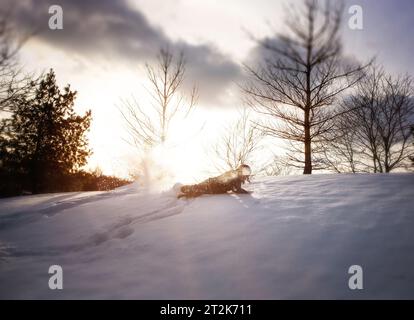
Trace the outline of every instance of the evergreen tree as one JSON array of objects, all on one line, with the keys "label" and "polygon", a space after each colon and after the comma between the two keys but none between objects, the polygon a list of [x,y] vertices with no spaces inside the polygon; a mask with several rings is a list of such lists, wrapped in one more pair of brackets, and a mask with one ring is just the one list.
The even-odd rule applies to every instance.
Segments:
[{"label": "evergreen tree", "polygon": [[62,182],[59,178],[77,171],[81,166],[85,165],[90,152],[85,134],[89,128],[91,119],[91,110],[87,111],[84,116],[77,115],[74,110],[74,101],[76,97],[76,91],[71,91],[69,84],[61,91],[56,83],[55,72],[51,69],[40,82],[33,97],[28,97],[18,105],[11,118],[4,120],[0,127],[0,152],[3,167],[16,176],[25,176],[29,182],[28,188],[34,193],[45,191],[56,191],[56,185]]}]

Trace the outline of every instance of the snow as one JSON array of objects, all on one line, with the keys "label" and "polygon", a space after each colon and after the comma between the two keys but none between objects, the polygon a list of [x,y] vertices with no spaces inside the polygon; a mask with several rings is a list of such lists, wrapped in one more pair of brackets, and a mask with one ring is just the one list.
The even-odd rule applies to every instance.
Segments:
[{"label": "snow", "polygon": [[[0,298],[37,299],[41,298],[62,299],[97,299],[101,298],[126,299],[329,299],[414,298],[414,174],[402,174],[321,175],[260,178],[245,188],[254,191],[251,195],[211,195],[189,200],[177,200],[173,191],[159,193],[142,191],[135,183],[109,192],[51,194],[0,199]],[[363,269],[363,290],[350,290],[348,286],[348,267],[359,264]],[[63,268],[63,290],[50,290],[48,268],[56,264]]]}]

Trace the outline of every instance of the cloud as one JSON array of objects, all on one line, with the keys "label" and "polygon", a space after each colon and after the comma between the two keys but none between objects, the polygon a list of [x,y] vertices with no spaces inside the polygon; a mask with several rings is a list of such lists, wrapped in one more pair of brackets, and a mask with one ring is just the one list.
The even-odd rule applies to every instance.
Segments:
[{"label": "cloud", "polygon": [[[99,58],[114,61],[115,66],[120,60],[124,63],[133,63],[153,60],[161,47],[167,47],[176,52],[183,50],[187,63],[187,83],[196,82],[199,87],[200,95],[200,102],[210,105],[224,104],[229,102],[226,91],[234,82],[238,82],[241,75],[240,66],[209,44],[197,45],[191,44],[184,41],[171,41],[162,29],[151,24],[143,13],[134,8],[131,8],[125,0],[114,1],[110,0],[24,0],[14,4],[16,23],[22,31],[37,31],[35,38],[66,51],[82,55],[90,59]],[[63,30],[50,30],[47,25],[50,17],[48,10],[52,4],[60,5],[63,10]]]}]

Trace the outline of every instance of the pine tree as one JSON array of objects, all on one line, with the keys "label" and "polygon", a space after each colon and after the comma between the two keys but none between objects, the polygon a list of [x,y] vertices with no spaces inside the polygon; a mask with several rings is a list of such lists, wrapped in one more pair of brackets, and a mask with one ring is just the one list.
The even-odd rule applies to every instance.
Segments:
[{"label": "pine tree", "polygon": [[0,149],[3,166],[13,173],[26,176],[30,182],[29,187],[33,193],[54,190],[53,185],[59,183],[58,178],[77,171],[80,167],[86,164],[87,158],[91,152],[88,147],[88,143],[85,133],[89,129],[91,118],[91,110],[87,111],[84,116],[77,115],[74,110],[74,101],[76,97],[76,91],[71,91],[69,84],[61,91],[56,83],[55,72],[51,69],[40,82],[33,97],[27,98],[18,105],[11,118],[3,121],[2,128],[2,136],[0,140]]}]

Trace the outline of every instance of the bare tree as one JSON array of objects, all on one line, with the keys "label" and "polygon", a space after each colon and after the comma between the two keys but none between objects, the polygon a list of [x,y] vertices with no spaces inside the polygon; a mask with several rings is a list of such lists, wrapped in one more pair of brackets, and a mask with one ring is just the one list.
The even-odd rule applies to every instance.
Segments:
[{"label": "bare tree", "polygon": [[342,173],[346,172],[353,173],[364,171],[362,169],[362,163],[361,152],[358,152],[354,146],[354,141],[356,138],[356,132],[351,128],[348,120],[344,114],[337,119],[335,124],[333,130],[327,133],[328,138],[323,141],[320,145],[320,150],[324,157],[323,161],[325,164],[325,168],[335,171],[337,173]]},{"label": "bare tree", "polygon": [[21,67],[19,65],[17,57],[18,52],[29,36],[20,37],[16,34],[15,29],[9,18],[11,14],[9,10],[5,12],[1,10],[0,15],[0,111],[12,112],[14,106],[21,102],[35,86],[37,80],[30,74],[24,74]]},{"label": "bare tree", "polygon": [[385,73],[383,69],[374,65],[367,76],[358,84],[356,92],[345,99],[341,105],[341,110],[345,113],[337,123],[335,135],[328,144],[326,157],[331,165],[340,163],[343,169],[339,170],[336,165],[336,171],[369,172],[388,172],[400,167],[407,167],[409,160],[414,154],[414,148],[412,142],[411,126],[414,119],[414,95],[412,79],[408,76],[401,76],[393,77]]},{"label": "bare tree", "polygon": [[340,27],[343,10],[343,5],[332,6],[332,1],[325,1],[323,6],[318,0],[304,0],[303,6],[290,12],[285,23],[288,28],[287,34],[278,34],[275,40],[269,39],[257,40],[268,56],[259,67],[245,66],[251,79],[243,87],[248,101],[255,111],[268,116],[269,120],[257,124],[265,134],[288,140],[291,145],[291,151],[290,158],[302,168],[304,174],[311,174],[313,169],[320,169],[313,156],[318,150],[314,150],[314,144],[318,143],[321,136],[332,128],[333,120],[336,116],[331,107],[335,102],[340,94],[355,84],[362,78],[364,66],[346,63],[341,53]]},{"label": "bare tree", "polygon": [[259,130],[253,124],[250,119],[250,114],[244,107],[240,112],[239,118],[232,124],[227,127],[224,133],[216,144],[214,150],[214,156],[216,167],[219,171],[230,170],[234,170],[242,164],[250,164],[261,147],[260,142],[263,136]]},{"label": "bare tree", "polygon": [[289,161],[285,157],[281,156],[274,155],[271,160],[270,162],[263,166],[261,170],[258,172],[258,176],[262,174],[266,176],[285,176],[291,174],[292,170],[291,166],[289,166]]},{"label": "bare tree", "polygon": [[132,139],[132,144],[139,148],[147,149],[164,143],[168,137],[170,125],[173,120],[180,112],[185,118],[195,105],[197,100],[197,91],[194,86],[188,98],[182,92],[185,73],[185,64],[183,52],[175,59],[172,53],[167,49],[161,49],[157,57],[157,64],[154,66],[147,63],[146,65],[147,77],[150,83],[150,88],[147,89],[152,101],[140,103],[135,99],[123,101],[120,111],[126,124],[127,129]]}]

